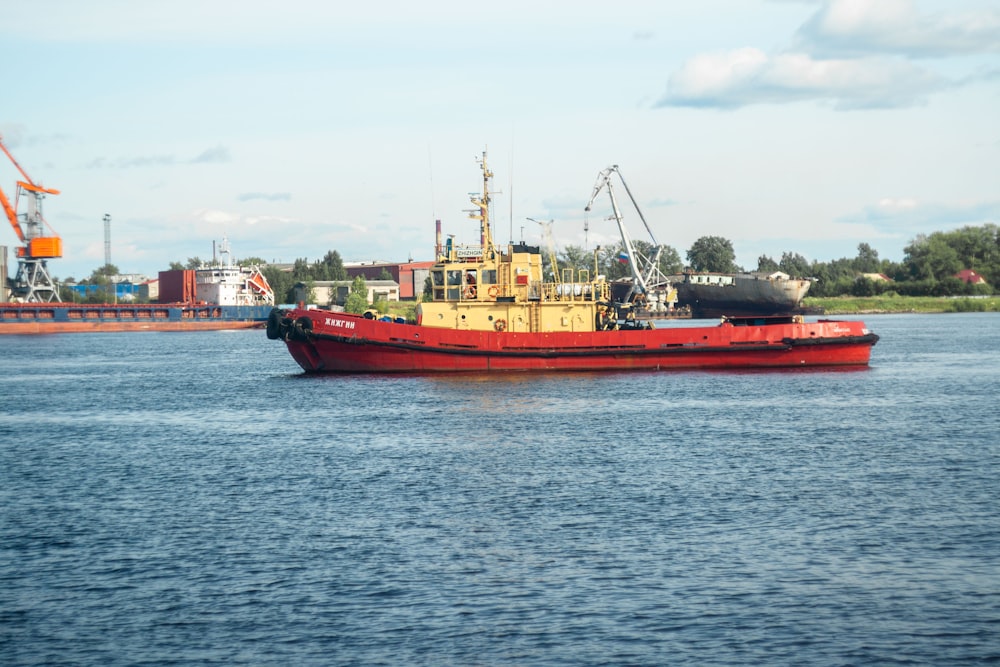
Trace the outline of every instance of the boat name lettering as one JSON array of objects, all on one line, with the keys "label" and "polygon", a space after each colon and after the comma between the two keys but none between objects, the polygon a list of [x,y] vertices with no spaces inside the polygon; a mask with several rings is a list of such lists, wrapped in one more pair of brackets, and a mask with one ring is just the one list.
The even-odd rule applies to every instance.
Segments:
[{"label": "boat name lettering", "polygon": [[460,247],[455,249],[455,256],[461,258],[467,258],[478,257],[483,254],[481,247]]},{"label": "boat name lettering", "polygon": [[327,326],[338,327],[349,329],[355,329],[355,322],[343,319],[335,318],[325,318],[325,323]]}]

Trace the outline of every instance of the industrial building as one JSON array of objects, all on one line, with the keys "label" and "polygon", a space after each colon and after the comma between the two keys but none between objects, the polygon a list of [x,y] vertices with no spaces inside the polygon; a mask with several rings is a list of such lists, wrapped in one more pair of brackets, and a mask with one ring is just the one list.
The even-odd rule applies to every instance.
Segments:
[{"label": "industrial building", "polygon": [[[321,306],[343,306],[351,291],[353,280],[343,281],[313,281],[307,284],[301,282],[294,285],[295,299],[296,303],[314,303]],[[379,301],[400,301],[400,285],[394,281],[384,280],[366,280],[367,294],[367,303],[373,303]]]}]

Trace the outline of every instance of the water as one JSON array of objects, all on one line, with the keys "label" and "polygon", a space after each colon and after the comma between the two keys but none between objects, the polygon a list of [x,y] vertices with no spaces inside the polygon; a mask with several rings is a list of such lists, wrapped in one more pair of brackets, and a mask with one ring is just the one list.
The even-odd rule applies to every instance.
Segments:
[{"label": "water", "polygon": [[285,350],[258,331],[0,337],[6,391],[0,412],[0,664],[199,664],[250,665],[407,664],[558,665],[649,664],[941,665],[1000,661],[1000,414],[1000,314],[868,316],[869,326],[882,336],[867,371],[625,373],[442,377],[311,377],[302,375]]}]

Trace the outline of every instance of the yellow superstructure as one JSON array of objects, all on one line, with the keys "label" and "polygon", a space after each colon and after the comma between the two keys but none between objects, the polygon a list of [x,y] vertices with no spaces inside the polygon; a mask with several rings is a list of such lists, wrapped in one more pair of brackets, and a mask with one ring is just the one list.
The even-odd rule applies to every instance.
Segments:
[{"label": "yellow superstructure", "polygon": [[494,245],[489,215],[489,185],[492,173],[488,170],[485,151],[481,163],[483,178],[482,196],[473,196],[471,201],[478,209],[469,216],[481,222],[480,245],[455,245],[450,242],[439,253],[436,264],[431,268],[432,300],[418,305],[418,322],[425,326],[455,329],[527,332],[587,332],[616,326],[618,318],[609,312],[611,298],[609,286],[602,276],[592,276],[590,271],[552,268],[555,273],[552,280],[546,282],[539,248],[511,243],[502,252]]}]

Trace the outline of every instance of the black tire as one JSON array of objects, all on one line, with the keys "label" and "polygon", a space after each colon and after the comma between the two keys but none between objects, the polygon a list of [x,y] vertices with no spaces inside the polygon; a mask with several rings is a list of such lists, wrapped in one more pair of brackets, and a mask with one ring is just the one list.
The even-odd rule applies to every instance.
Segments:
[{"label": "black tire", "polygon": [[301,342],[307,342],[312,331],[313,324],[310,318],[306,317],[301,317],[291,324],[287,334],[289,339]]},{"label": "black tire", "polygon": [[274,308],[269,314],[266,327],[266,335],[269,340],[277,340],[281,338],[281,323],[282,315],[280,309]]}]

